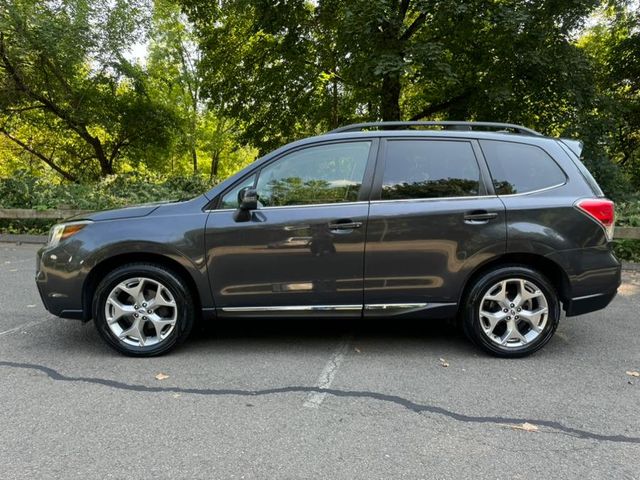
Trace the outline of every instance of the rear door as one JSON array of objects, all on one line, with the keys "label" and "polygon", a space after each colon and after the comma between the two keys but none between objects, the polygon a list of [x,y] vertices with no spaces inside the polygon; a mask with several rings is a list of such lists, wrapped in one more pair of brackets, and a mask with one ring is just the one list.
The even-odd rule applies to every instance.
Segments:
[{"label": "rear door", "polygon": [[413,137],[409,138],[388,138],[381,144],[381,156],[376,172],[370,208],[365,258],[364,311],[366,316],[415,313],[422,316],[427,309],[431,315],[447,315],[454,312],[465,281],[471,271],[479,265],[505,252],[506,244],[505,210],[501,201],[495,196],[481,152],[475,140],[444,138]]}]

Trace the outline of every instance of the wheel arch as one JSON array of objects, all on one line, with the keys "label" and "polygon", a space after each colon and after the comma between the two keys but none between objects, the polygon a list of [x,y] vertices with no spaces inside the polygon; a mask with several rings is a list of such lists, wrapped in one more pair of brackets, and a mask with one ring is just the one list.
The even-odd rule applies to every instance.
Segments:
[{"label": "wheel arch", "polygon": [[123,265],[134,263],[150,263],[160,265],[172,271],[185,283],[191,294],[194,301],[194,308],[197,318],[202,314],[202,300],[200,291],[191,273],[180,262],[167,256],[157,253],[141,252],[117,254],[103,259],[90,270],[83,284],[82,295],[82,307],[84,314],[84,320],[89,321],[92,317],[92,302],[95,291],[101,279],[105,277],[108,273]]},{"label": "wheel arch", "polygon": [[486,272],[505,265],[519,265],[531,268],[538,271],[548,279],[556,290],[563,306],[567,305],[571,298],[571,288],[568,276],[561,266],[552,260],[544,256],[530,253],[507,253],[488,261],[476,267],[465,281],[461,292],[458,310],[460,312],[463,307],[464,300],[477,279]]}]

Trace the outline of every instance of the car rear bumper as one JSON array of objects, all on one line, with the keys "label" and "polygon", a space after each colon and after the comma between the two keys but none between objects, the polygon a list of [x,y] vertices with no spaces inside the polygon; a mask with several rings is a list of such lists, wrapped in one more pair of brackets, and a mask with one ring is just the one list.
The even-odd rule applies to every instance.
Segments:
[{"label": "car rear bumper", "polygon": [[602,309],[609,305],[609,304],[617,294],[617,289],[611,292],[595,294],[571,299],[566,306],[566,316],[575,316],[588,313]]},{"label": "car rear bumper", "polygon": [[567,276],[568,284],[565,290],[566,296],[562,302],[567,316],[576,316],[605,308],[613,299],[621,282],[621,264],[614,255],[609,246],[601,246],[589,248],[560,251],[548,256],[563,269]]}]

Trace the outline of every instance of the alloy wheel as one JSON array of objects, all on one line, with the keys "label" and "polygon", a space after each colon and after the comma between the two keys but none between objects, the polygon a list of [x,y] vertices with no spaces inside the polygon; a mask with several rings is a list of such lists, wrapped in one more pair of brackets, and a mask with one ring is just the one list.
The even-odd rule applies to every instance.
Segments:
[{"label": "alloy wheel", "polygon": [[123,342],[129,345],[143,347],[157,345],[171,335],[176,326],[178,307],[174,297],[168,288],[159,281],[143,277],[125,279],[114,287],[109,294],[105,306],[105,317],[109,328],[114,335]]},{"label": "alloy wheel", "polygon": [[488,289],[481,301],[479,309],[480,324],[483,332],[492,342],[503,348],[515,348],[522,347],[536,340],[542,333],[549,317],[549,305],[546,297],[541,289],[532,281],[520,278],[509,278],[498,282]]}]

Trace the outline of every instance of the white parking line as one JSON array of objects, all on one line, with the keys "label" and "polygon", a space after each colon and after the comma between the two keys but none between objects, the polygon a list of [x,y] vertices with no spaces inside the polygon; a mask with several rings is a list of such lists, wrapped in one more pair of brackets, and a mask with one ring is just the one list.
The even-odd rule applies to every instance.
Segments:
[{"label": "white parking line", "polygon": [[50,320],[51,320],[51,318],[47,318],[45,319],[28,323],[20,325],[16,327],[0,332],[0,336],[7,335],[13,333],[22,329],[24,329],[37,325],[44,323]]},{"label": "white parking line", "polygon": [[[349,350],[352,338],[352,334],[344,337],[329,359],[322,371],[315,385],[318,389],[329,389],[337,372],[337,371]],[[303,404],[304,407],[313,408],[318,408],[322,403],[327,394],[324,392],[311,392],[306,398]]]}]

